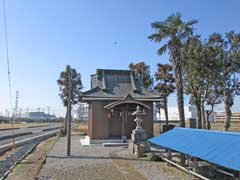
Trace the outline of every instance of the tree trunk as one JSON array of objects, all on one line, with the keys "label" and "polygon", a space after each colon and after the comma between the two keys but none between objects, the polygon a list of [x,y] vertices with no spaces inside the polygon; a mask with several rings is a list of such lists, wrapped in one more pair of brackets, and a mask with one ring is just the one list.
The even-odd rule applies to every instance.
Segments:
[{"label": "tree trunk", "polygon": [[161,121],[161,107],[159,103],[159,121]]},{"label": "tree trunk", "polygon": [[201,110],[202,124],[203,122],[202,128],[205,129],[206,129],[206,119],[204,107],[204,102],[201,102]]},{"label": "tree trunk", "polygon": [[165,115],[166,125],[168,125],[168,110],[167,99],[165,96],[164,101],[164,107]]},{"label": "tree trunk", "polygon": [[210,130],[211,128],[211,124],[209,119],[211,114],[212,114],[214,108],[214,104],[211,105],[211,110],[209,111],[207,111],[207,129]]},{"label": "tree trunk", "polygon": [[231,113],[232,115],[231,110],[231,104],[230,102],[231,100],[228,92],[225,90],[224,95],[224,99],[225,115],[225,124],[224,122],[225,131],[228,131],[230,127]]},{"label": "tree trunk", "polygon": [[207,113],[207,129],[210,130],[211,128],[211,124],[209,118],[211,113]]},{"label": "tree trunk", "polygon": [[198,129],[202,129],[202,120],[201,109],[201,105],[198,101],[198,103],[196,103],[197,113],[197,127]]}]

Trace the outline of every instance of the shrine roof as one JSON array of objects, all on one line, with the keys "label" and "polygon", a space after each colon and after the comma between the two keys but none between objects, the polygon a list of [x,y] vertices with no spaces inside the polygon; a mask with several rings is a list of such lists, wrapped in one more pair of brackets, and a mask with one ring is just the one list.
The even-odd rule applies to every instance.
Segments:
[{"label": "shrine roof", "polygon": [[128,96],[130,96],[134,99],[156,101],[160,101],[161,97],[159,94],[147,89],[143,86],[143,83],[141,77],[137,75],[134,71],[126,70],[101,69],[97,69],[96,74],[92,75],[91,76],[91,89],[85,92],[83,92],[82,98],[88,99],[90,98],[94,99],[103,98],[122,99]]}]

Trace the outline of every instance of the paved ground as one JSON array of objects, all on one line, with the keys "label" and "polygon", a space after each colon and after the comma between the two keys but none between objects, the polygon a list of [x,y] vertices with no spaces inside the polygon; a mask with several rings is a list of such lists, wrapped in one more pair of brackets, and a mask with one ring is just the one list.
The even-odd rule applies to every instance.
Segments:
[{"label": "paved ground", "polygon": [[71,157],[66,157],[66,138],[60,138],[48,155],[46,161],[46,163],[41,170],[39,174],[39,179],[50,180],[119,180],[123,180],[127,179],[132,180],[147,180],[145,179],[154,180],[187,180],[193,178],[186,175],[186,174],[172,167],[167,167],[165,163],[161,162],[154,162],[143,160],[134,160],[126,148],[114,147],[104,147],[100,145],[81,146],[79,142],[79,136],[72,136],[72,148]]}]

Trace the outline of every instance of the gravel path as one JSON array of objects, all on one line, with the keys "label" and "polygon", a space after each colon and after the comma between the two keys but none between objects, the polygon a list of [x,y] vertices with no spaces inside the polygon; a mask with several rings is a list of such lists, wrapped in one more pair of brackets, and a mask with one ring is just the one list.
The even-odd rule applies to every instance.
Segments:
[{"label": "gravel path", "polygon": [[62,180],[103,180],[107,179],[118,180],[124,180],[124,177],[122,175],[112,163],[111,159],[109,157],[109,151],[112,151],[116,148],[107,148],[103,149],[102,145],[86,146],[81,146],[79,140],[79,136],[72,136],[72,145],[71,158],[66,157],[66,138],[62,138],[56,143],[54,147],[50,152],[46,159],[46,163],[41,170],[39,176],[41,179]]},{"label": "gravel path", "polygon": [[134,168],[143,175],[146,179],[151,180],[192,180],[195,178],[194,177],[183,172],[175,168],[176,167],[167,166],[165,162],[161,162],[149,161],[143,158],[141,159],[137,159],[132,156],[127,149],[116,153],[117,156],[120,157],[128,159],[131,159],[131,163]]},{"label": "gravel path", "polygon": [[143,179],[156,180],[189,180],[193,178],[191,177],[173,167],[166,166],[166,163],[160,162],[154,162],[143,160],[137,160],[132,157],[129,153],[128,149],[120,147],[104,147],[100,145],[81,146],[79,142],[79,136],[72,136],[72,150],[70,158],[66,157],[66,138],[60,138],[48,155],[46,161],[46,163],[41,170],[39,175],[39,179],[50,180],[127,180]]}]

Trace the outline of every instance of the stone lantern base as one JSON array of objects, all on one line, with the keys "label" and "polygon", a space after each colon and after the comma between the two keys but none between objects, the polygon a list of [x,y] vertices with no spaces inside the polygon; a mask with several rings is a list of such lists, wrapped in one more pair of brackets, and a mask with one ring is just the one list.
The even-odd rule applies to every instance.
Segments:
[{"label": "stone lantern base", "polygon": [[129,140],[129,151],[130,149],[131,153],[133,153],[135,157],[144,157],[145,153],[150,151],[150,146],[147,140],[147,135],[145,130],[141,129],[135,129],[134,131],[133,129],[131,136],[131,140]]}]

